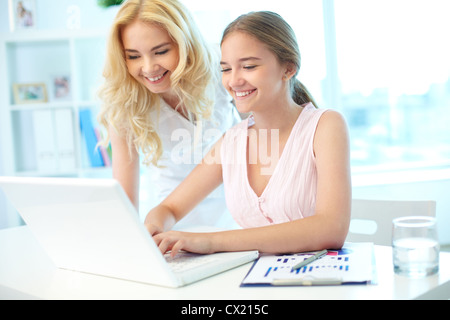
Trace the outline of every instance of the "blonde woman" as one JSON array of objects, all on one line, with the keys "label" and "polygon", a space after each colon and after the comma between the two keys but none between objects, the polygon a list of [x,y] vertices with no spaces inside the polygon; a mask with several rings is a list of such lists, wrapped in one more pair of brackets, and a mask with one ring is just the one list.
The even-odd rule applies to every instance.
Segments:
[{"label": "blonde woman", "polygon": [[[300,54],[293,29],[278,15],[271,12],[257,12],[241,16],[225,30],[222,42],[222,53],[223,85],[234,98],[239,112],[251,112],[252,116],[229,130],[213,149],[219,155],[220,163],[201,163],[174,192],[147,216],[146,225],[162,252],[171,251],[172,256],[183,250],[199,253],[251,250],[273,253],[287,253],[337,248],[343,245],[348,231],[350,215],[351,191],[348,136],[345,122],[341,115],[335,111],[316,108],[309,93],[296,78],[300,68]],[[243,229],[222,232],[197,234],[171,231],[159,233],[162,228],[166,231],[171,222],[179,220],[205,196],[223,182],[229,211]]]},{"label": "blonde woman", "polygon": [[[231,103],[232,99],[220,84],[218,57],[205,43],[189,13],[183,5],[176,0],[129,0],[122,5],[114,21],[109,40],[104,75],[105,81],[99,92],[104,105],[98,119],[108,129],[112,150],[113,177],[119,181],[135,207],[139,208],[140,161],[151,168],[148,178],[157,199],[162,200],[176,187],[199,162],[221,134],[240,120],[239,115]],[[223,195],[219,189],[176,226],[182,228],[201,225],[217,225],[228,228],[232,219],[226,209]],[[208,213],[215,212],[215,216]]]}]

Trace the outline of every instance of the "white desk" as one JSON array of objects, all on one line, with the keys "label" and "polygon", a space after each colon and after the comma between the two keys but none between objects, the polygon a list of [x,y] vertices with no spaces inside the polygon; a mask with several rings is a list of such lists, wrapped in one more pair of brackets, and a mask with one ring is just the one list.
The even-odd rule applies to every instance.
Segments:
[{"label": "white desk", "polygon": [[26,226],[12,229],[0,230],[0,299],[25,299],[34,297],[38,299],[125,299],[190,300],[265,300],[340,299],[413,299],[445,283],[450,280],[450,253],[441,253],[439,274],[422,279],[411,279],[393,274],[392,265],[392,252],[390,247],[375,246],[376,263],[378,280],[378,285],[357,285],[318,287],[271,287],[241,288],[240,284],[251,266],[250,263],[224,273],[179,289],[171,289],[87,274],[57,269],[36,242]]}]

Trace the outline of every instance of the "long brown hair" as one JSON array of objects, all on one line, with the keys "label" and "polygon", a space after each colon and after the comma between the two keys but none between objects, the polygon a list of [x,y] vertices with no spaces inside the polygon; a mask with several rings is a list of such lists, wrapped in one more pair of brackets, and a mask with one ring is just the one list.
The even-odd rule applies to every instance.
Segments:
[{"label": "long brown hair", "polygon": [[301,56],[296,36],[292,28],[281,16],[276,13],[268,11],[262,11],[258,12],[253,12],[242,15],[228,25],[223,34],[221,43],[223,43],[226,37],[234,31],[240,31],[254,37],[267,46],[275,55],[278,59],[280,63],[291,63],[296,67],[297,71],[290,81],[291,93],[293,100],[299,105],[311,102],[317,109],[317,105],[312,96],[305,86],[296,78],[300,70],[301,62]]}]

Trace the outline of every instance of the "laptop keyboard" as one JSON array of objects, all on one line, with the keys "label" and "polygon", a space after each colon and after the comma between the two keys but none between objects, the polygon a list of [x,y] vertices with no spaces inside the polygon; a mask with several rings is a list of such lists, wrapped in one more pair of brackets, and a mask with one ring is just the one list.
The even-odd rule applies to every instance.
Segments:
[{"label": "laptop keyboard", "polygon": [[200,255],[188,253],[182,253],[177,255],[177,256],[173,258],[168,254],[164,256],[171,269],[175,272],[183,272],[212,262],[217,261],[217,258],[209,255]]}]

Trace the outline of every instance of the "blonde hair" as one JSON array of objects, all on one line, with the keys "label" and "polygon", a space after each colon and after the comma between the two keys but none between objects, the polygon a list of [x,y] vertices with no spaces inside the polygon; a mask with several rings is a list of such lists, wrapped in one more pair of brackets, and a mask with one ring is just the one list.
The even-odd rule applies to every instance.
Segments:
[{"label": "blonde hair", "polygon": [[228,25],[223,34],[222,39],[222,44],[228,35],[235,31],[243,32],[255,38],[259,41],[266,45],[268,49],[274,53],[280,63],[292,63],[296,68],[296,74],[291,78],[290,82],[291,94],[294,101],[299,105],[311,102],[317,109],[317,105],[312,96],[306,88],[296,77],[300,71],[301,63],[301,56],[297,40],[294,31],[290,26],[281,16],[276,13],[268,11],[261,11],[259,12],[253,12],[242,15]]},{"label": "blonde hair", "polygon": [[[112,126],[116,131],[126,135],[130,149],[134,146],[144,154],[144,165],[156,165],[162,154],[162,144],[155,125],[150,117],[150,111],[154,109],[159,110],[161,98],[134,79],[129,73],[126,65],[124,49],[121,37],[122,30],[137,19],[144,22],[157,25],[165,29],[177,45],[179,52],[179,64],[170,77],[172,88],[180,100],[179,106],[185,105],[190,115],[198,119],[209,118],[211,114],[214,101],[214,82],[218,80],[218,70],[216,58],[206,44],[199,32],[192,17],[184,6],[176,0],[128,0],[123,4],[114,21],[110,34],[108,43],[106,61],[103,74],[105,80],[99,91],[99,96],[103,103],[98,119],[100,123],[106,127]],[[106,142],[110,140],[108,135]]]}]

